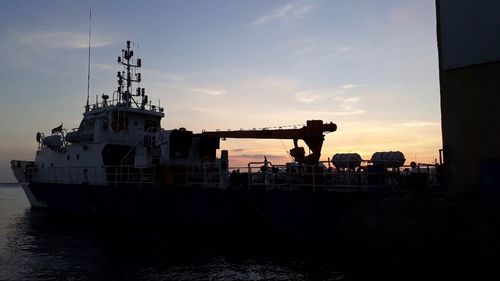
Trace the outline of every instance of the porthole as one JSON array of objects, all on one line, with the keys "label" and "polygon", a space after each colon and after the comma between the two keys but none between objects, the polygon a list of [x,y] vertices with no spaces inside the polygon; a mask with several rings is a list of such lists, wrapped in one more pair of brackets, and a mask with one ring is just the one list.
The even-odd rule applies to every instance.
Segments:
[{"label": "porthole", "polygon": [[78,160],[80,159],[80,155],[78,153],[76,156],[77,161]]},{"label": "porthole", "polygon": [[53,167],[54,166],[52,161],[51,163],[51,167]]},{"label": "porthole", "polygon": [[68,153],[66,158],[68,159],[66,160],[70,160],[70,155]]}]

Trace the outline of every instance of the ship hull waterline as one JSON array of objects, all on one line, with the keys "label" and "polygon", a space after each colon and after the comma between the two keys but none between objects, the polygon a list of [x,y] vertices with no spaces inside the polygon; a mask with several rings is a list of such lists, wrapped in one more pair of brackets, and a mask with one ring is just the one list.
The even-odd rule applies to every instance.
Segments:
[{"label": "ship hull waterline", "polygon": [[188,226],[210,226],[233,229],[242,229],[271,228],[278,232],[300,236],[313,234],[330,235],[338,231],[338,226],[343,224],[342,220],[362,199],[354,194],[327,192],[273,190],[225,189],[227,190],[215,189],[142,186],[102,186],[79,184],[37,183],[32,182],[24,188],[31,201],[35,200],[36,204],[32,203],[32,207],[43,208],[60,213],[102,217],[144,220],[168,224]]}]

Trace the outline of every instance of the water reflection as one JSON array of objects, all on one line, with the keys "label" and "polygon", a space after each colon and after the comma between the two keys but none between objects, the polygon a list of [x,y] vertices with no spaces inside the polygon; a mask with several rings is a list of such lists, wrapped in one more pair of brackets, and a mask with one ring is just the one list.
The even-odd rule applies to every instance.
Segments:
[{"label": "water reflection", "polygon": [[251,236],[242,238],[200,229],[187,231],[149,224],[122,222],[63,216],[45,211],[29,209],[21,189],[0,187],[0,279],[15,280],[94,280],[98,279],[119,280],[318,280],[345,280],[344,274],[328,263],[320,263],[303,258],[300,254],[294,255],[294,245],[287,245],[276,247],[262,239]]}]

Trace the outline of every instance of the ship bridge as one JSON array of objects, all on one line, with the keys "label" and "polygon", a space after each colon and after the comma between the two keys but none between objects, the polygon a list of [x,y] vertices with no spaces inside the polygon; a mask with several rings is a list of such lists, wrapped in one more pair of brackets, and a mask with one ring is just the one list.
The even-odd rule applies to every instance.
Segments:
[{"label": "ship bridge", "polygon": [[[142,63],[141,59],[133,59],[134,53],[130,45],[130,41],[127,41],[126,49],[122,49],[122,54],[118,57],[117,62],[125,68],[121,71],[117,71],[118,85],[117,90],[110,96],[103,93],[100,98],[96,94],[95,104],[89,104],[89,96],[86,102],[84,116],[78,128],[74,129],[66,135],[66,141],[71,143],[90,142],[103,142],[129,144],[130,142],[135,143],[138,138],[145,133],[155,128],[160,128],[160,120],[165,116],[164,111],[160,104],[156,105],[151,102],[146,94],[145,88],[139,87],[133,87],[133,83],[141,83],[141,74],[136,70],[141,67]],[[123,137],[123,134],[128,134],[127,138]],[[116,133],[122,134],[117,138]]]}]

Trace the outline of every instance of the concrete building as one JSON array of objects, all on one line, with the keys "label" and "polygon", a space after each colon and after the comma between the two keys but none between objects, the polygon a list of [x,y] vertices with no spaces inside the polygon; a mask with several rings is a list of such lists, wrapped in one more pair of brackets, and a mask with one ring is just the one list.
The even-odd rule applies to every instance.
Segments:
[{"label": "concrete building", "polygon": [[500,185],[499,181],[500,169],[500,0],[436,0],[437,27],[440,73],[441,102],[444,167],[444,182],[448,198],[462,200],[481,198],[485,200],[500,199]]}]

